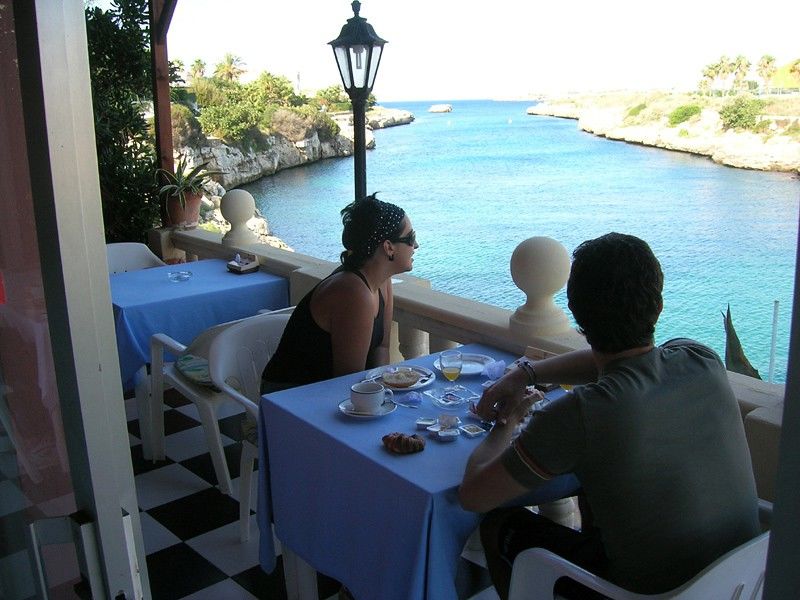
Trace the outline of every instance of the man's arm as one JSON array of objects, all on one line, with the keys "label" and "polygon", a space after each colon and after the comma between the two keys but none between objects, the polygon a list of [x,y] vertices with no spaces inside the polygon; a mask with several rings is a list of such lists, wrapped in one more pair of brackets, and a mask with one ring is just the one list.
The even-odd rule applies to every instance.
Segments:
[{"label": "man's arm", "polygon": [[468,461],[463,480],[458,492],[459,500],[464,509],[476,512],[486,512],[522,495],[528,490],[511,477],[501,462],[501,456],[510,444],[514,428],[513,424],[498,424],[494,426],[485,439],[475,450]]}]

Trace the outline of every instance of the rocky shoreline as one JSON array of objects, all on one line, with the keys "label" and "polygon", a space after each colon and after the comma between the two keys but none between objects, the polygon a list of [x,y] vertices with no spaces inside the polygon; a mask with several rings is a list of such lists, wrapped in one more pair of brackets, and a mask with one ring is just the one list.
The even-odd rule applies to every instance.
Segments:
[{"label": "rocky shoreline", "polygon": [[656,122],[640,124],[625,123],[631,109],[626,105],[614,104],[601,106],[593,103],[591,99],[579,101],[546,101],[527,109],[527,114],[575,119],[580,129],[593,134],[615,140],[706,156],[717,163],[733,167],[767,171],[800,172],[800,142],[788,135],[773,131],[766,135],[744,131],[724,130],[717,110],[706,108],[697,117],[673,127],[669,126],[667,118],[663,117]]},{"label": "rocky shoreline", "polygon": [[[217,170],[224,172],[217,188],[209,191],[219,196],[227,189],[231,189],[283,170],[329,158],[350,156],[353,152],[353,135],[352,114],[348,112],[330,115],[340,127],[340,133],[330,141],[321,141],[317,131],[313,131],[310,137],[294,142],[281,135],[267,135],[261,148],[244,148],[228,144],[217,138],[209,138],[202,145],[180,147],[178,152],[186,156],[190,164],[208,163],[208,169]],[[370,150],[376,145],[371,130],[411,123],[415,117],[410,111],[385,108],[377,106],[367,112],[366,144]]]},{"label": "rocky shoreline", "polygon": [[[219,212],[219,201],[226,191],[283,170],[329,158],[350,156],[353,152],[353,129],[352,112],[330,114],[340,127],[340,132],[332,140],[321,141],[317,131],[313,131],[310,137],[294,142],[281,135],[268,135],[260,148],[244,148],[228,144],[217,138],[209,138],[197,146],[185,146],[178,149],[193,166],[207,161],[209,169],[223,172],[219,182],[212,182],[204,187],[211,197],[205,200],[201,218],[201,227],[225,233],[231,227]],[[412,123],[416,117],[409,111],[377,106],[367,112],[366,146],[371,149],[376,145],[372,130]],[[281,240],[271,235],[268,223],[264,217],[258,213],[247,223],[262,242],[276,247],[292,250]]]}]

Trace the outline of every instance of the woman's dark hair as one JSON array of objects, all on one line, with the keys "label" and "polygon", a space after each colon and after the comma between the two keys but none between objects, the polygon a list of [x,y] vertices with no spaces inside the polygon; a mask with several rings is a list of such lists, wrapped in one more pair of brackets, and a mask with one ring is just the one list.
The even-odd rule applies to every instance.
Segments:
[{"label": "woman's dark hair", "polygon": [[343,226],[342,243],[345,249],[340,256],[341,262],[345,269],[351,270],[360,268],[373,254],[376,248],[385,240],[398,237],[402,231],[402,223],[405,213],[401,208],[393,204],[377,200],[376,193],[348,205],[341,210]]},{"label": "woman's dark hair", "polygon": [[617,233],[610,233],[596,239],[585,241],[576,248],[567,287],[568,304],[580,330],[594,350],[607,353],[614,353],[654,343],[655,326],[662,307],[663,274],[659,262],[646,242],[634,236]]}]

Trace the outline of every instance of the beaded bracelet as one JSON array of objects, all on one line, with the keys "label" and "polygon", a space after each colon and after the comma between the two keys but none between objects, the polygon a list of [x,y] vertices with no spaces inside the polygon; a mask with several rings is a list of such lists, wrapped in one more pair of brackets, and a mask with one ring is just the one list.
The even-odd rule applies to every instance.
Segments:
[{"label": "beaded bracelet", "polygon": [[533,365],[531,361],[525,358],[519,360],[517,364],[526,374],[528,378],[528,386],[532,386],[536,384],[537,378],[535,370]]}]

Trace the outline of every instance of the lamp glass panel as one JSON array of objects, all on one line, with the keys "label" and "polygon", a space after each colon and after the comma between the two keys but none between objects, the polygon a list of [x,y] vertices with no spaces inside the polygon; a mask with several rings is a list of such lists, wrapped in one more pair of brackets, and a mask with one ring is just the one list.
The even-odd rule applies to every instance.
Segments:
[{"label": "lamp glass panel", "polygon": [[373,87],[379,64],[382,50],[382,46],[375,45],[372,49],[372,54],[369,67],[370,67],[368,82],[368,86],[371,90]]},{"label": "lamp glass panel", "polygon": [[348,48],[345,46],[334,47],[335,56],[340,73],[346,90],[352,89],[353,82],[351,77],[348,56]]},{"label": "lamp glass panel", "polygon": [[367,71],[369,55],[367,47],[363,45],[355,45],[350,47],[350,53],[352,73],[353,88],[364,88],[367,80]]}]

